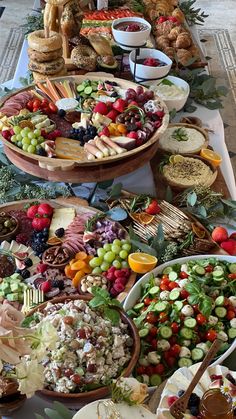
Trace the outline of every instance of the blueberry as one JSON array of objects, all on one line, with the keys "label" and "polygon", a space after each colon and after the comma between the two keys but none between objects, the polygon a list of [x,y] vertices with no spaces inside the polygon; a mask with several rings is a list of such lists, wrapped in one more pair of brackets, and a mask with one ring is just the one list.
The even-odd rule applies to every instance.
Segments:
[{"label": "blueberry", "polygon": [[183,390],[179,390],[178,393],[178,397],[180,397],[186,392]]},{"label": "blueberry", "polygon": [[49,228],[45,227],[45,229],[44,227],[42,231],[43,233],[47,232],[48,233],[49,232]]},{"label": "blueberry", "polygon": [[66,114],[66,113],[64,109],[60,109],[58,110],[58,114],[60,117],[64,117]]},{"label": "blueberry", "polygon": [[83,140],[85,142],[89,141],[91,139],[89,135],[84,135]]},{"label": "blueberry", "polygon": [[60,228],[56,230],[55,233],[55,234],[58,238],[63,237],[63,236],[65,232],[64,228]]},{"label": "blueberry", "polygon": [[47,153],[43,147],[39,147],[36,152],[37,155],[43,156],[47,156]]},{"label": "blueberry", "polygon": [[30,271],[26,269],[25,269],[21,271],[21,275],[23,279],[26,279],[30,277]]},{"label": "blueberry", "polygon": [[188,408],[190,408],[192,406],[199,406],[200,401],[200,397],[195,393],[192,393],[189,399],[188,404]]},{"label": "blueberry", "polygon": [[189,408],[191,415],[196,416],[200,415],[199,414],[199,407],[197,406],[190,406]]},{"label": "blueberry", "polygon": [[118,97],[118,93],[116,92],[114,92],[109,96],[114,98],[117,97]]},{"label": "blueberry", "polygon": [[19,274],[21,274],[22,270],[21,272],[21,269],[16,269],[15,272]]},{"label": "blueberry", "polygon": [[31,267],[33,264],[32,259],[28,258],[27,257],[24,261],[25,266],[27,267]]}]

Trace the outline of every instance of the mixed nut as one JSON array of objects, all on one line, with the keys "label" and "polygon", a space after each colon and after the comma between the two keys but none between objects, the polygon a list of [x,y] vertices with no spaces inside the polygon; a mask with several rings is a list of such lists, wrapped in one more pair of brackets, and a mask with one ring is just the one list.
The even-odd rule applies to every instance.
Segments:
[{"label": "mixed nut", "polygon": [[80,287],[82,292],[85,293],[91,293],[92,291],[92,287],[95,286],[102,287],[100,288],[107,289],[108,287],[108,281],[106,277],[99,275],[87,275],[87,276],[81,279],[81,283]]},{"label": "mixed nut", "polygon": [[47,264],[58,265],[66,264],[68,260],[69,260],[71,255],[67,249],[62,247],[63,246],[53,246],[45,251],[43,255],[43,262]]},{"label": "mixed nut", "polygon": [[7,234],[13,231],[17,226],[17,220],[13,217],[4,212],[1,212],[0,215],[0,236],[6,235]]}]

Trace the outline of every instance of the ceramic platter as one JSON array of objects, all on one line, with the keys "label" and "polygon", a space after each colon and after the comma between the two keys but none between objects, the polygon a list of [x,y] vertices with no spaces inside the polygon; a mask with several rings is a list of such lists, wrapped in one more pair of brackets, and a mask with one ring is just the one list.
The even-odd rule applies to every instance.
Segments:
[{"label": "ceramic platter", "polygon": [[[155,419],[156,417],[157,416],[153,414],[143,406],[128,406],[127,404],[121,403],[116,405],[119,412],[121,416],[120,417],[125,419],[126,418],[127,419],[132,417],[136,419]],[[98,400],[91,403],[90,403],[77,412],[73,419],[92,419],[99,418],[97,411],[99,401],[100,402],[102,402],[102,400]],[[102,408],[101,411],[102,413]]]}]

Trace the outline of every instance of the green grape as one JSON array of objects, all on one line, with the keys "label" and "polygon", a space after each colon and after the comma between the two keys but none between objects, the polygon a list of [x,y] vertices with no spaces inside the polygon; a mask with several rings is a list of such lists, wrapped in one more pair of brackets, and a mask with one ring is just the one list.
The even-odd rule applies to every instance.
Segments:
[{"label": "green grape", "polygon": [[38,143],[37,139],[35,138],[34,137],[31,141],[31,145],[32,145],[36,146]]},{"label": "green grape", "polygon": [[99,248],[97,251],[97,255],[102,258],[103,258],[106,253],[106,250],[102,248]]},{"label": "green grape", "polygon": [[114,260],[112,264],[116,269],[120,269],[121,267],[121,262],[120,261],[116,259],[117,260]]},{"label": "green grape", "polygon": [[120,250],[121,252],[121,247],[117,245],[113,244],[112,244],[111,248],[112,252],[116,253],[114,254],[119,254]]},{"label": "green grape", "polygon": [[16,137],[18,136],[14,135],[12,136],[11,137],[11,142],[17,142],[17,138]]},{"label": "green grape", "polygon": [[28,151],[28,149],[29,145],[27,144],[23,144],[22,148],[24,151]]},{"label": "green grape", "polygon": [[31,140],[27,137],[24,137],[22,140],[22,144],[25,145],[30,145],[31,144]]},{"label": "green grape", "polygon": [[100,267],[96,267],[92,270],[92,274],[98,275],[102,273],[102,269]]},{"label": "green grape", "polygon": [[110,265],[108,262],[103,262],[100,267],[102,270],[103,271],[107,271],[109,269]]},{"label": "green grape", "polygon": [[17,134],[16,137],[17,141],[22,141],[22,137],[21,134]]},{"label": "green grape", "polygon": [[34,134],[31,130],[30,132],[28,132],[27,136],[29,137],[27,138],[33,139],[34,138]]},{"label": "green grape", "polygon": [[38,143],[41,143],[45,141],[45,138],[43,136],[39,136],[38,139]]},{"label": "green grape", "polygon": [[125,250],[121,250],[121,252],[119,254],[120,258],[123,259],[127,259],[128,255],[128,252]]},{"label": "green grape", "polygon": [[18,141],[17,144],[18,147],[21,148],[22,148],[22,141]]},{"label": "green grape", "polygon": [[121,246],[121,241],[119,239],[115,239],[112,244],[114,245]]},{"label": "green grape", "polygon": [[128,244],[123,244],[122,246],[122,250],[124,250],[128,252],[131,250],[131,245],[127,243]]},{"label": "green grape", "polygon": [[24,131],[24,135],[26,135],[32,130],[28,127],[24,127],[22,131]]},{"label": "green grape", "polygon": [[114,253],[111,251],[107,252],[104,256],[104,259],[105,261],[110,263],[114,261],[112,260],[114,260],[116,256],[115,253]]},{"label": "green grape", "polygon": [[36,137],[40,137],[41,135],[41,130],[39,129],[35,129],[33,132],[35,136]]},{"label": "green grape", "polygon": [[111,249],[111,244],[107,243],[105,245],[104,243],[103,249],[106,251],[110,251]]},{"label": "green grape", "polygon": [[128,262],[126,261],[122,261],[121,264],[122,268],[129,268]]},{"label": "green grape", "polygon": [[125,244],[129,243],[129,241],[125,239],[123,239],[121,240],[122,246]]},{"label": "green grape", "polygon": [[30,153],[34,154],[36,150],[35,146],[33,145],[29,145],[28,148],[27,152],[28,151]]},{"label": "green grape", "polygon": [[13,130],[16,135],[19,134],[20,134],[21,130],[22,129],[18,126],[14,126],[13,129]]},{"label": "green grape", "polygon": [[94,257],[94,258],[90,260],[89,264],[92,268],[99,267],[102,263],[103,261],[101,257]]}]

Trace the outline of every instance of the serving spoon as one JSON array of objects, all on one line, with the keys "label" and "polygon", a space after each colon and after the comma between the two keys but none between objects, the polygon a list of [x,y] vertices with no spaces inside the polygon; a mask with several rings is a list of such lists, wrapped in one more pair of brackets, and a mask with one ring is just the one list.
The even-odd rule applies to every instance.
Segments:
[{"label": "serving spoon", "polygon": [[222,341],[218,339],[216,339],[212,345],[210,349],[206,355],[193,378],[184,394],[173,403],[170,408],[170,412],[174,418],[178,419],[182,419],[185,412],[187,408],[189,399],[193,391],[196,386],[212,360],[215,356],[219,349],[222,343]]}]

